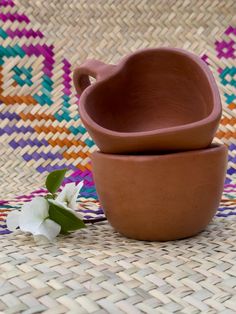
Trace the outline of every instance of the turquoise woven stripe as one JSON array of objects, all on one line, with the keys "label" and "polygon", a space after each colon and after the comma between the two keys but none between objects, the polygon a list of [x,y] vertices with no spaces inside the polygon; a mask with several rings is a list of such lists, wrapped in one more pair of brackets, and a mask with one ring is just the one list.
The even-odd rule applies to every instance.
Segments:
[{"label": "turquoise woven stripe", "polygon": [[73,126],[69,127],[69,129],[74,135],[83,134],[84,134],[88,131],[81,125],[80,125],[76,128]]},{"label": "turquoise woven stripe", "polygon": [[94,142],[88,138],[85,140],[85,143],[90,147],[94,146]]},{"label": "turquoise woven stripe", "polygon": [[1,28],[0,29],[0,37],[3,37],[1,38],[6,39],[8,36],[6,32]]},{"label": "turquoise woven stripe", "polygon": [[221,82],[224,86],[229,85],[234,86],[232,87],[236,87],[236,79],[234,78],[236,74],[236,67],[232,66],[234,67],[228,68],[230,67],[226,67],[220,74]]},{"label": "turquoise woven stripe", "polygon": [[22,57],[23,57],[27,54],[22,50],[24,49],[20,48],[17,44],[13,46],[5,46],[7,47],[0,46],[0,57],[6,56],[9,57],[14,57],[18,55]]},{"label": "turquoise woven stripe", "polygon": [[32,86],[33,84],[32,79],[31,81],[32,77],[31,71],[32,73],[32,67],[31,67],[27,69],[24,67],[19,68],[19,67],[16,66],[11,69],[16,73],[14,74],[12,78],[21,86],[25,85],[26,83],[28,86]]}]

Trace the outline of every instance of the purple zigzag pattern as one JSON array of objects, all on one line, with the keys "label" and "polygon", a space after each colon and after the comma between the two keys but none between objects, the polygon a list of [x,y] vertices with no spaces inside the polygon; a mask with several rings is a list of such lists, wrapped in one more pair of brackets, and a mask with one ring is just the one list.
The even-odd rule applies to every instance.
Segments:
[{"label": "purple zigzag pattern", "polygon": [[17,30],[19,29],[13,30],[12,31],[9,27],[5,32],[7,33],[10,38],[18,37],[19,38],[25,37],[28,38],[32,37],[35,38],[40,37],[38,38],[43,38],[43,34],[39,30],[35,31],[31,29],[28,30],[24,28],[25,29]]},{"label": "purple zigzag pattern", "polygon": [[11,0],[0,0],[0,8],[1,6],[4,7],[8,7],[6,6],[14,7],[14,2]]},{"label": "purple zigzag pattern", "polygon": [[10,126],[11,125],[6,125],[5,127],[1,129],[0,127],[0,135],[1,133],[1,132],[10,135],[14,133],[22,133],[24,134],[29,133],[33,133],[34,131],[34,129],[29,126],[25,127],[25,126],[18,127],[14,125]]},{"label": "purple zigzag pattern", "polygon": [[57,159],[62,160],[63,158],[60,153],[52,153],[50,152],[46,153],[42,152],[38,153],[39,152],[33,152],[32,154],[26,153],[23,156],[23,157],[25,161],[29,161],[33,159],[33,160],[37,161],[41,159],[47,160],[49,159],[53,159],[51,160]]},{"label": "purple zigzag pattern", "polygon": [[13,149],[15,149],[19,147],[23,148],[27,146],[32,147],[36,146],[39,147],[44,146],[48,146],[48,142],[44,139],[40,140],[36,139],[32,140],[31,139],[25,140],[21,139],[16,142],[15,140],[10,141],[9,144]]},{"label": "purple zigzag pattern", "polygon": [[227,35],[234,34],[236,37],[236,27],[230,26],[229,26],[224,33]]},{"label": "purple zigzag pattern", "polygon": [[63,82],[64,88],[63,90],[64,94],[68,95],[69,97],[71,94],[71,80],[70,76],[71,70],[71,64],[67,61],[69,60],[63,59],[63,61],[62,61],[64,65],[63,66],[64,73],[63,76],[63,80],[64,78]]},{"label": "purple zigzag pattern", "polygon": [[11,120],[9,121],[15,120],[19,121],[20,119],[20,118],[16,113],[4,112],[0,112],[0,120],[6,119]]},{"label": "purple zigzag pattern", "polygon": [[38,56],[42,55],[44,56],[44,60],[43,62],[44,66],[43,71],[47,76],[52,77],[52,73],[54,61],[53,45],[48,46],[48,45],[45,44],[41,45],[39,44],[33,45],[32,44],[28,46],[27,45],[23,45],[22,48],[29,56],[33,55]]},{"label": "purple zigzag pattern", "polygon": [[0,13],[0,20],[2,20],[4,22],[8,21],[8,20],[12,22],[16,21],[20,22],[24,22],[28,24],[30,21],[28,17],[24,14],[12,13]]},{"label": "purple zigzag pattern", "polygon": [[75,171],[77,169],[74,165],[70,164],[69,165],[65,163],[59,165],[55,165],[39,166],[35,169],[40,173],[47,172],[45,173],[50,172],[57,170],[65,169],[66,167],[66,169]]}]

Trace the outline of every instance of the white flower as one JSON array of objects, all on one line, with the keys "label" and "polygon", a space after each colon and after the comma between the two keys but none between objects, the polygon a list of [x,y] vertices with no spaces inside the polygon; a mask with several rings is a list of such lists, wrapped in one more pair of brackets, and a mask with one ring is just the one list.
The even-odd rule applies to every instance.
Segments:
[{"label": "white flower", "polygon": [[74,183],[70,183],[66,185],[58,195],[55,200],[51,199],[48,199],[49,202],[56,205],[57,206],[65,209],[71,212],[77,216],[78,218],[83,219],[83,216],[75,211],[78,207],[76,201],[81,189],[82,189],[83,185],[83,181],[77,185]]},{"label": "white flower", "polygon": [[22,206],[21,211],[11,211],[7,217],[7,226],[10,231],[15,231],[18,226],[21,231],[28,232],[32,233],[35,236],[45,236],[48,240],[52,241],[60,232],[61,226],[49,218],[49,206],[48,201],[41,197],[36,197],[30,202]]}]

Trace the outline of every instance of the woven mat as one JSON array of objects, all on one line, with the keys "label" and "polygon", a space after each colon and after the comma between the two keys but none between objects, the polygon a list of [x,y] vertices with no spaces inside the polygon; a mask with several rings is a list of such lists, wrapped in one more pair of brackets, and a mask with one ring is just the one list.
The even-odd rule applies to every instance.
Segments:
[{"label": "woven mat", "polygon": [[[185,1],[137,0],[101,0],[95,1],[67,0],[38,1],[20,0],[0,0],[0,179],[0,271],[0,313],[216,313],[235,313],[236,303],[236,107],[236,2],[232,0]],[[36,246],[30,237],[20,234],[9,234],[5,222],[6,214],[37,195],[45,195],[43,184],[48,171],[67,167],[69,171],[65,183],[84,180],[85,186],[79,200],[83,207],[82,211],[86,219],[101,218],[103,213],[98,201],[91,173],[90,154],[97,149],[81,122],[77,108],[79,101],[72,85],[72,69],[87,58],[95,57],[106,62],[116,62],[123,56],[142,47],[172,46],[185,48],[201,56],[211,69],[219,86],[224,112],[215,141],[229,145],[228,171],[221,205],[214,220],[205,232],[191,239],[167,243],[148,243],[129,240],[120,236],[106,223],[95,224],[66,238],[60,237],[55,245]]]},{"label": "woven mat", "polygon": [[213,222],[205,232],[191,239],[165,243],[154,243],[134,241],[123,238],[116,233],[106,224],[98,224],[64,239],[63,237],[58,239],[57,245],[36,246],[30,237],[20,235],[16,237],[11,235],[0,241],[3,253],[0,253],[2,274],[0,281],[1,286],[0,309],[6,313],[22,312],[27,313],[38,313],[42,311],[50,313],[155,313],[235,313],[236,295],[236,271],[235,267],[236,251],[236,221],[232,224],[228,220],[221,218]]}]

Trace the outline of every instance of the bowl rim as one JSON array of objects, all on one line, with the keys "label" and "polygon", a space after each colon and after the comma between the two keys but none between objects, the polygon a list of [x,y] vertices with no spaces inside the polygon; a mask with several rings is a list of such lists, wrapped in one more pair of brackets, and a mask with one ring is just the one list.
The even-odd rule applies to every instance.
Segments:
[{"label": "bowl rim", "polygon": [[120,154],[104,153],[100,151],[96,151],[91,154],[91,157],[92,161],[98,157],[99,158],[111,160],[116,160],[128,162],[146,162],[158,160],[162,160],[180,158],[185,158],[183,157],[191,158],[195,156],[195,157],[201,155],[205,155],[209,156],[210,154],[221,153],[227,153],[228,150],[226,145],[224,144],[216,143],[212,143],[209,147],[201,149],[190,150],[175,152],[171,152],[160,154],[148,154],[148,155],[144,153],[135,155],[136,154]]},{"label": "bowl rim", "polygon": [[[198,128],[213,122],[220,120],[222,112],[222,108],[220,96],[218,88],[212,73],[206,63],[197,56],[190,52],[179,48],[161,47],[163,48],[152,48],[142,49],[128,55],[121,59],[119,63],[115,66],[113,71],[105,78],[92,84],[84,90],[80,98],[79,105],[79,111],[82,119],[85,124],[87,124],[88,128],[96,132],[120,138],[128,138],[148,136],[156,135],[160,134],[171,134],[182,131],[189,130],[194,128]],[[153,130],[144,131],[128,132],[119,132],[114,130],[108,129],[100,125],[91,118],[88,114],[85,108],[86,100],[90,93],[101,85],[104,84],[119,73],[122,68],[126,65],[129,60],[135,56],[148,53],[146,52],[165,52],[174,53],[178,55],[184,56],[188,58],[199,66],[204,74],[209,84],[209,87],[212,93],[213,99],[213,108],[208,116],[200,120],[190,123],[182,125],[169,127]]]}]

